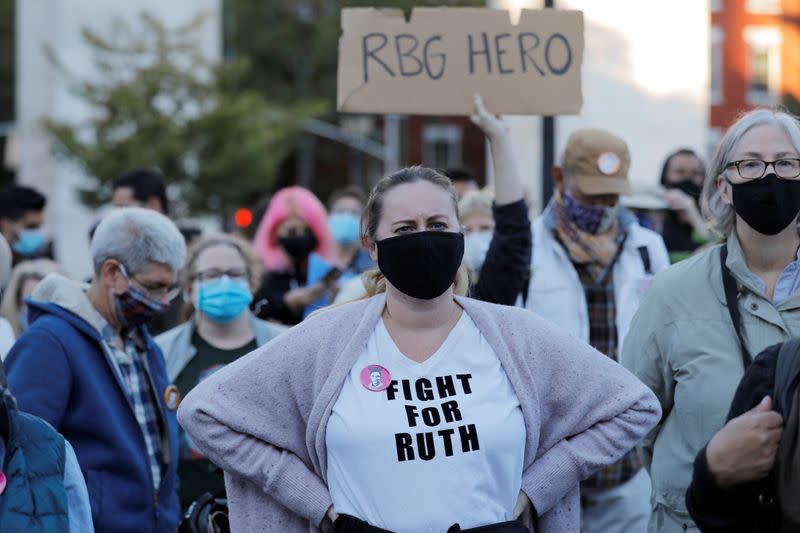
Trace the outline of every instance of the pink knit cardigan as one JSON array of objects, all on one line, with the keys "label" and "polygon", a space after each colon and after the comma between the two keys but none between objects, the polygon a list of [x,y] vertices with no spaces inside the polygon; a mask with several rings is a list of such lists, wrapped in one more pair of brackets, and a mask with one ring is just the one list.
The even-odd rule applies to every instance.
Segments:
[{"label": "pink knit cardigan", "polygon": [[[255,351],[220,370],[189,393],[179,408],[178,419],[199,449],[224,470],[233,532],[315,533],[331,501],[326,484],[326,430],[329,414],[347,375],[376,326],[385,303],[384,294],[331,309],[310,318]],[[519,399],[527,429],[522,487],[539,513],[539,533],[579,532],[579,482],[601,468],[618,461],[660,420],[660,407],[653,393],[623,367],[529,311],[485,303],[466,298],[456,298],[498,356]]]}]

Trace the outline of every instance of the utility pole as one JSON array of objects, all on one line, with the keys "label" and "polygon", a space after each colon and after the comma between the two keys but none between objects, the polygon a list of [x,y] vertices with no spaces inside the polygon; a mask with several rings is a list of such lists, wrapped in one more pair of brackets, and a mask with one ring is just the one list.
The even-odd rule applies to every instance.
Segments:
[{"label": "utility pole", "polygon": [[384,116],[383,120],[384,156],[384,175],[388,175],[400,168],[400,135],[401,117],[396,114],[389,114]]},{"label": "utility pole", "polygon": [[[555,118],[552,116],[544,116],[542,122],[542,157],[541,180],[541,198],[542,206],[546,205],[553,193],[552,172],[552,168],[555,162]],[[544,8],[555,8],[555,0],[545,0]]]}]

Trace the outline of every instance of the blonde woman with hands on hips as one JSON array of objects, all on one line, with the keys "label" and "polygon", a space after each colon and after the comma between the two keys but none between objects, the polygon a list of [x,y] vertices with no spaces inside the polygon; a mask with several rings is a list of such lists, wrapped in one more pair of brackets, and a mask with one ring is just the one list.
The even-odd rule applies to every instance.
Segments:
[{"label": "blonde woman with hands on hips", "polygon": [[656,422],[661,414],[653,394],[621,366],[528,311],[464,298],[467,277],[462,266],[463,244],[455,194],[450,181],[432,169],[412,166],[385,177],[372,189],[362,222],[363,239],[379,269],[364,276],[369,298],[320,312],[271,342],[219,371],[194,389],[180,406],[179,420],[199,448],[225,471],[232,531],[441,533],[459,531],[560,533],[579,530],[579,483],[596,470],[621,458]]}]

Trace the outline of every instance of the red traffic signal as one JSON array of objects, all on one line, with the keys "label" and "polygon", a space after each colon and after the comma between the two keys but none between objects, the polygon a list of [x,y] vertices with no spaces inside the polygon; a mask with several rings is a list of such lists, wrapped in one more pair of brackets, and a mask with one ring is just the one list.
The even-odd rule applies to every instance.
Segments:
[{"label": "red traffic signal", "polygon": [[235,211],[234,216],[234,221],[237,226],[241,228],[246,228],[250,226],[253,222],[253,215],[250,209],[244,208],[240,208]]}]

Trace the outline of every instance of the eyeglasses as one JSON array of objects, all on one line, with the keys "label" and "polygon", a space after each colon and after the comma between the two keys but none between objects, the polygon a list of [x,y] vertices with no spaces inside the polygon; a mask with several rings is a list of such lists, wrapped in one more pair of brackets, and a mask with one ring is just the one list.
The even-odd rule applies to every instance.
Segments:
[{"label": "eyeglasses", "polygon": [[785,158],[772,161],[765,161],[757,159],[746,159],[732,162],[727,164],[726,169],[735,166],[741,178],[748,180],[761,179],[765,174],[768,166],[772,165],[775,173],[779,178],[786,179],[795,179],[800,177],[800,159],[796,158]]},{"label": "eyeglasses", "polygon": [[138,288],[142,290],[150,297],[157,300],[173,301],[181,292],[181,287],[149,287],[128,274],[125,266],[120,263],[119,265],[121,273],[130,282],[134,283]]},{"label": "eyeglasses", "polygon": [[246,268],[230,269],[226,270],[214,269],[213,268],[208,270],[195,273],[192,279],[203,281],[216,280],[226,276],[232,279],[245,280],[249,277],[249,273]]}]

